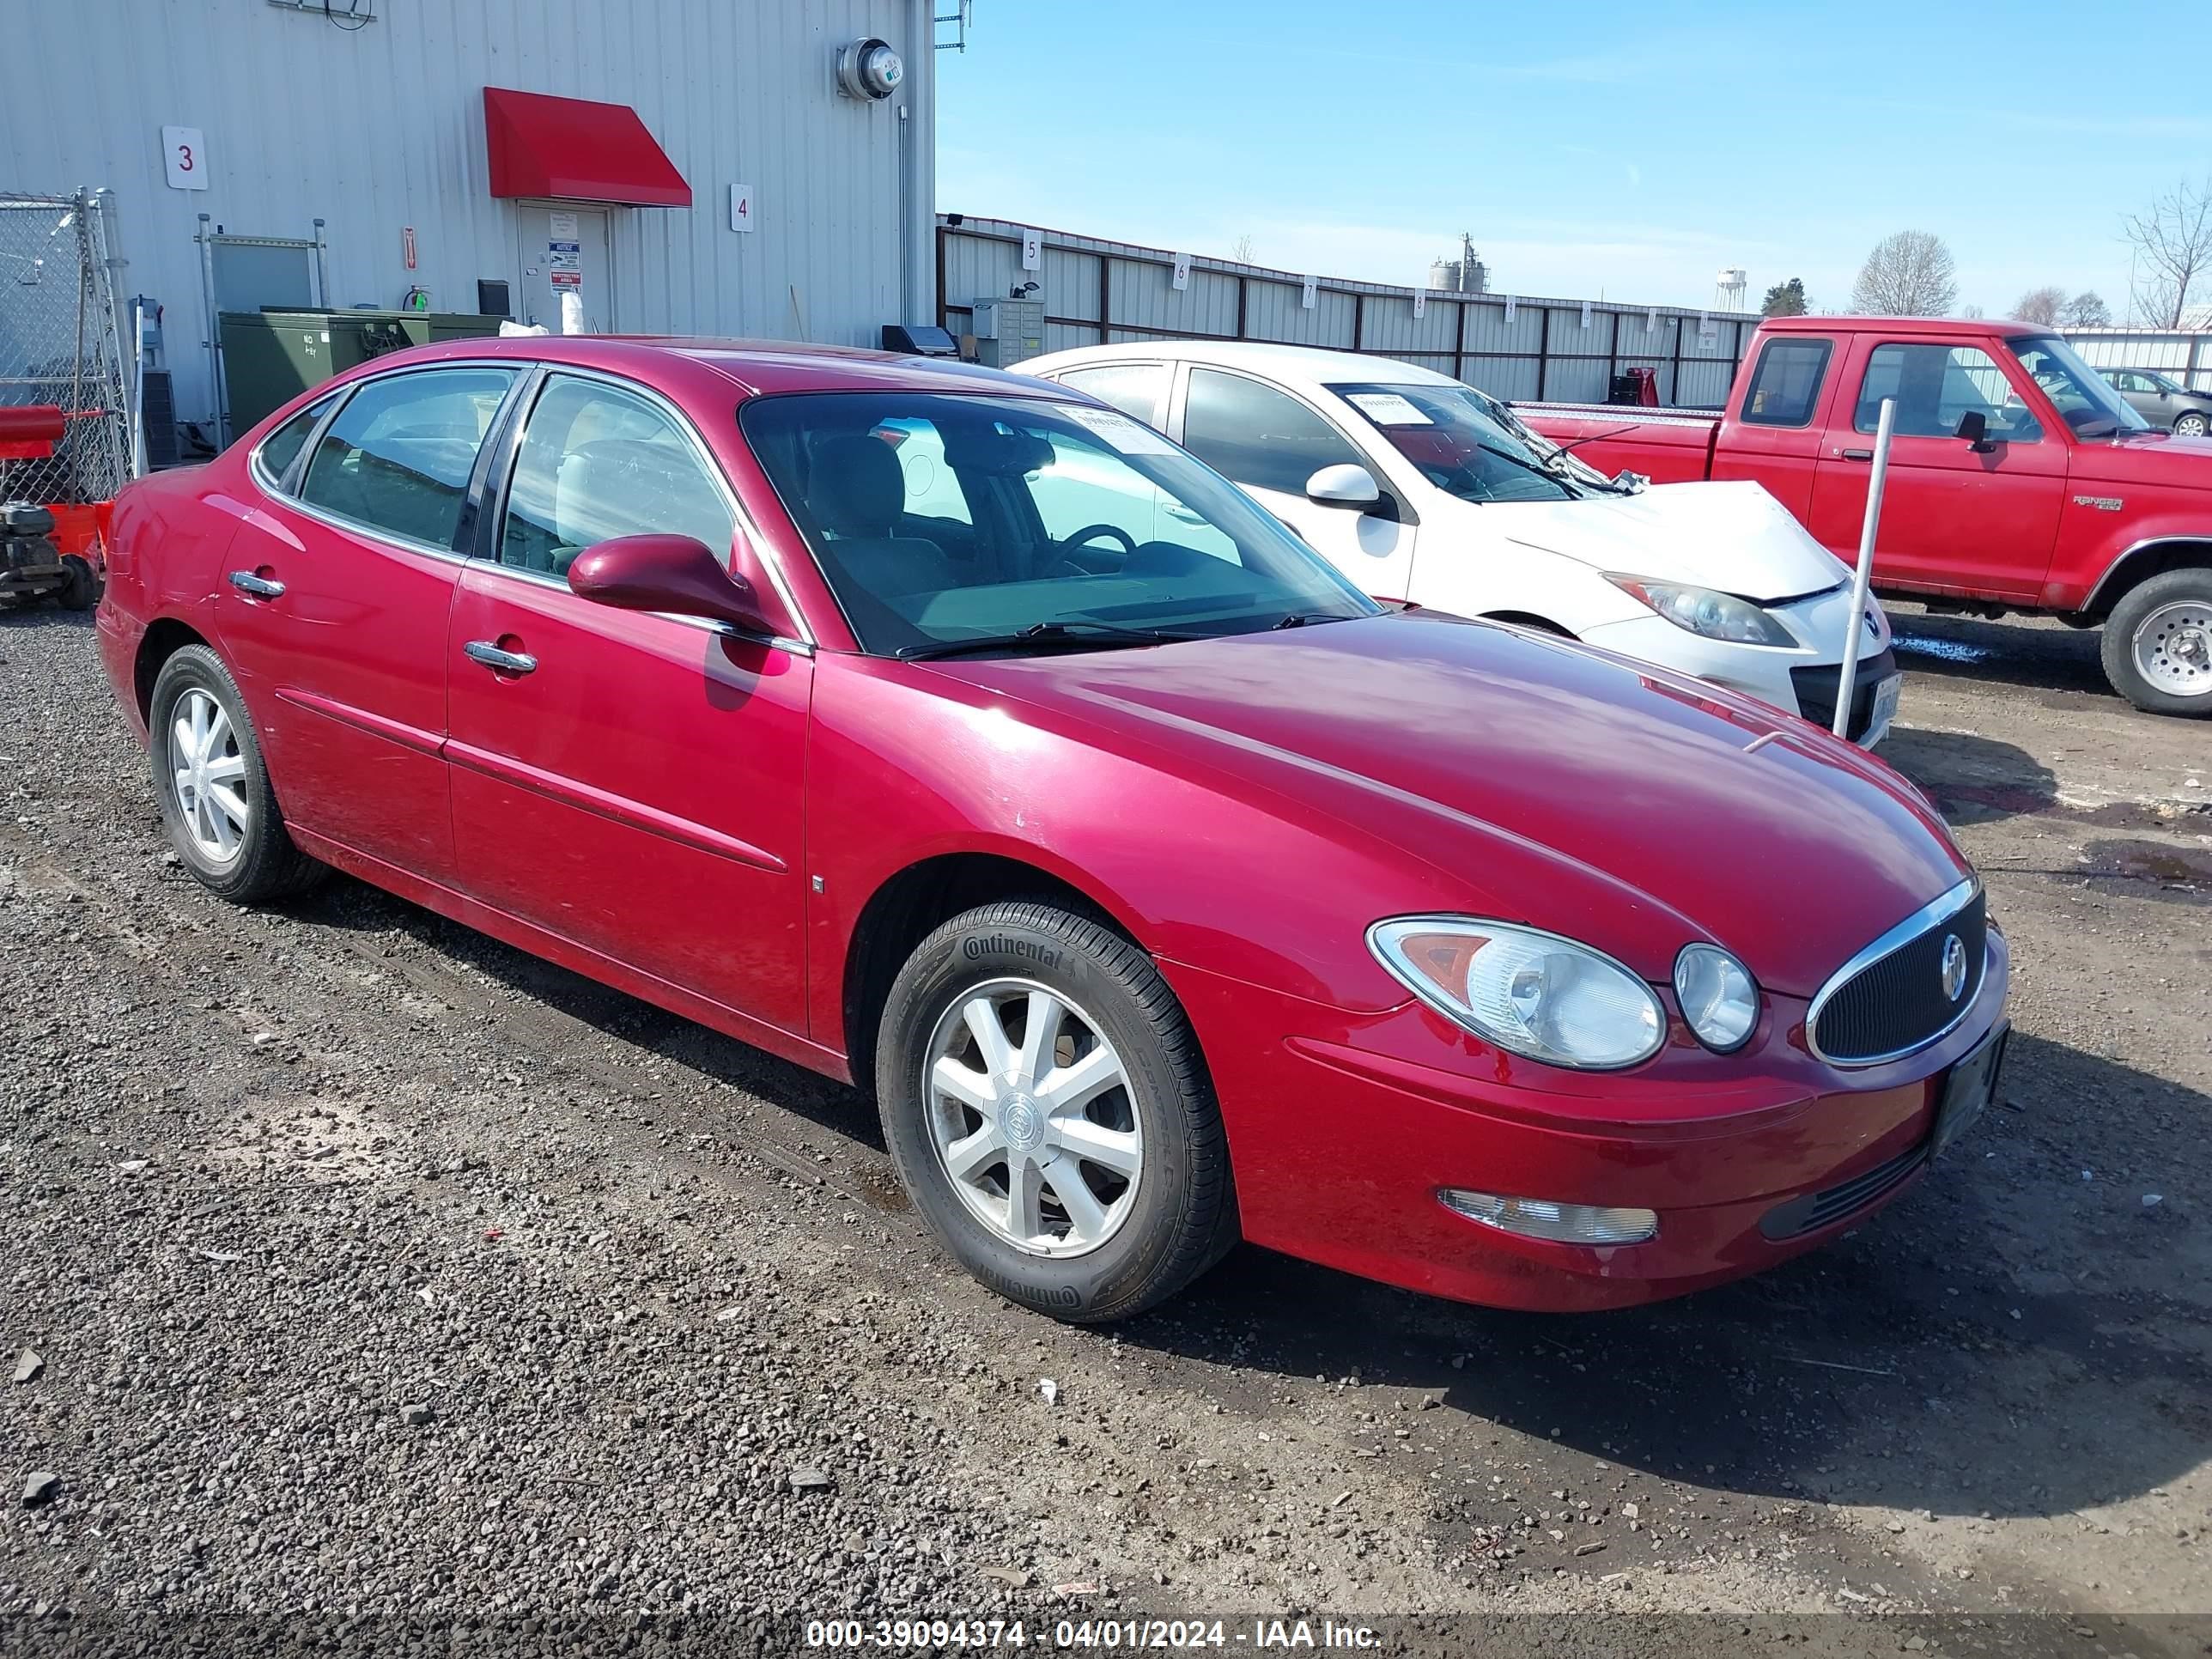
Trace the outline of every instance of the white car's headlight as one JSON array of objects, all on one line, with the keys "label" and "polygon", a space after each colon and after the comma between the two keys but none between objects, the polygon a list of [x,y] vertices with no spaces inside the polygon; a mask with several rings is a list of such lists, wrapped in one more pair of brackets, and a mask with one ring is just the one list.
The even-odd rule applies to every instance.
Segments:
[{"label": "white car's headlight", "polygon": [[1754,604],[1735,596],[1703,587],[1654,580],[1633,575],[1607,573],[1607,580],[1678,627],[1706,638],[1753,646],[1796,647],[1800,642],[1779,621]]},{"label": "white car's headlight", "polygon": [[1655,1054],[1665,1040],[1665,1014],[1650,987],[1616,961],[1571,940],[1530,928],[1467,917],[1419,916],[1378,921],[1368,932],[1369,946],[1380,963],[1423,1000],[1470,1031],[1504,1049],[1553,1065],[1605,1071],[1634,1066]]},{"label": "white car's headlight", "polygon": [[1685,1019],[1702,1043],[1717,1053],[1732,1053],[1747,1042],[1757,1024],[1759,1012],[1759,993],[1747,969],[1729,952],[1711,945],[1694,944],[1686,946],[1677,957],[1673,981]]}]

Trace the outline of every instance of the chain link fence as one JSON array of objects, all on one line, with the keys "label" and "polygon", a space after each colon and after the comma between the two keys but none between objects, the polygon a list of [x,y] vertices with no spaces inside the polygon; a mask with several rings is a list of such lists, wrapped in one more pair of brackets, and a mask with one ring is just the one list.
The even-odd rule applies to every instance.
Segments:
[{"label": "chain link fence", "polygon": [[110,501],[131,475],[131,439],[121,337],[113,295],[113,206],[97,192],[82,191],[71,196],[0,195],[0,408],[52,405],[64,412],[64,434],[50,456],[0,459],[0,498],[58,505]]}]

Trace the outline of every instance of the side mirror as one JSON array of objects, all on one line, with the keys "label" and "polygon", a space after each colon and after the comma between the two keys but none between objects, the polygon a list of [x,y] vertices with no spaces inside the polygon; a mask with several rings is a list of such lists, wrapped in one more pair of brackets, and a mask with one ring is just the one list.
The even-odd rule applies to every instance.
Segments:
[{"label": "side mirror", "polygon": [[1987,421],[1985,414],[1979,410],[1968,410],[1961,415],[1955,435],[1960,440],[1967,442],[1971,450],[1977,453],[1990,453],[1997,446],[1987,437]]},{"label": "side mirror", "polygon": [[579,597],[616,608],[702,617],[751,633],[775,634],[750,585],[729,572],[704,542],[681,535],[645,534],[615,538],[590,546],[574,558],[568,572],[568,586]]},{"label": "side mirror", "polygon": [[1382,501],[1382,491],[1374,477],[1364,467],[1348,463],[1328,465],[1314,472],[1306,482],[1306,497],[1316,504],[1364,510],[1373,508]]}]

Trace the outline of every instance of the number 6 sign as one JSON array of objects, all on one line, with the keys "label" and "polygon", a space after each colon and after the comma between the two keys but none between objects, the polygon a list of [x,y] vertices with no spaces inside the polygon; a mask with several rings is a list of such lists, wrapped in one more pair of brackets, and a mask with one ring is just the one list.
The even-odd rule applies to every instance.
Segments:
[{"label": "number 6 sign", "polygon": [[209,187],[204,138],[200,129],[181,126],[162,126],[161,132],[167,182],[170,187],[183,190],[204,190]]}]

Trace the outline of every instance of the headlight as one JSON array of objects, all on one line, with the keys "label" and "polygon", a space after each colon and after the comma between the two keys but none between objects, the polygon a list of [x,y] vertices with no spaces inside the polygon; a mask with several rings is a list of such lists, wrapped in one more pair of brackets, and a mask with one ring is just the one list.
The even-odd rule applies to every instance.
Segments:
[{"label": "headlight", "polygon": [[1736,643],[1765,647],[1796,647],[1800,642],[1778,621],[1757,605],[1735,596],[1705,588],[1608,573],[1606,579],[1672,623],[1700,636]]},{"label": "headlight", "polygon": [[1556,1065],[1583,1069],[1615,1069],[1636,1065],[1657,1051],[1665,1038],[1664,1012],[1648,986],[1618,963],[1573,941],[1529,928],[1464,917],[1421,916],[1380,921],[1369,929],[1368,942],[1377,960],[1425,1002],[1476,1035],[1509,1051]]},{"label": "headlight", "polygon": [[1747,970],[1729,953],[1709,944],[1693,944],[1685,947],[1675,963],[1674,981],[1684,1018],[1701,1042],[1715,1052],[1727,1054],[1742,1047],[1757,1024],[1759,1010],[1759,992]]}]

